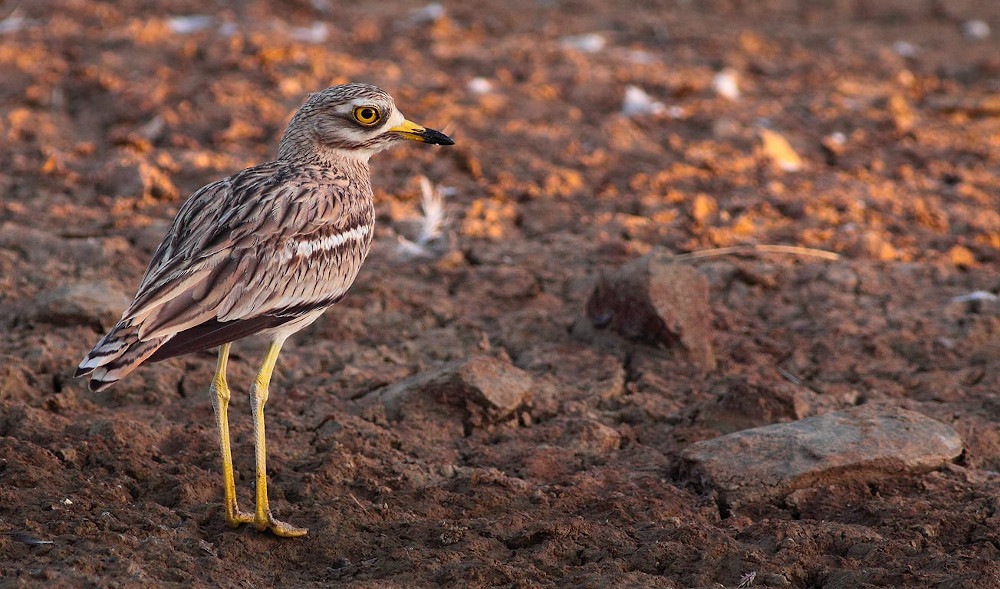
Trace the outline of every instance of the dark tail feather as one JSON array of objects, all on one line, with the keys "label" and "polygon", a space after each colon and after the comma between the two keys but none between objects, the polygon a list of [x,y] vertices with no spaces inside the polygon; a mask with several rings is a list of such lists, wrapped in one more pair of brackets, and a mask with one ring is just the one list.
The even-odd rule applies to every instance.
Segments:
[{"label": "dark tail feather", "polygon": [[119,324],[100,340],[78,367],[75,373],[76,378],[90,374],[88,386],[91,391],[99,391],[108,388],[140,365],[172,336],[167,336],[150,340],[140,341],[137,328],[129,324]]}]

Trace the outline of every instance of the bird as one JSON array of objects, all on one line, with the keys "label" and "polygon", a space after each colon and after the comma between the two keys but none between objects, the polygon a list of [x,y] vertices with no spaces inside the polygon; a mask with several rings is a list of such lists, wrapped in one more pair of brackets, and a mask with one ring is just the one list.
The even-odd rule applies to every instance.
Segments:
[{"label": "bird", "polygon": [[[97,342],[76,369],[76,377],[89,376],[88,389],[101,392],[144,364],[218,347],[217,366],[209,390],[220,436],[226,523],[234,529],[244,523],[282,537],[300,537],[309,531],[274,518],[268,505],[264,408],[280,350],[288,337],[312,323],[328,308],[343,298],[354,282],[371,246],[375,220],[369,157],[407,139],[434,145],[454,145],[446,134],[408,121],[398,110],[392,97],[378,86],[352,82],[312,93],[289,121],[273,161],[251,167],[197,189],[181,207],[143,275],[134,299],[115,326]],[[231,342],[260,333],[271,339],[250,391],[256,465],[254,512],[242,512],[237,505],[229,431],[228,408],[231,395],[226,375]]]}]

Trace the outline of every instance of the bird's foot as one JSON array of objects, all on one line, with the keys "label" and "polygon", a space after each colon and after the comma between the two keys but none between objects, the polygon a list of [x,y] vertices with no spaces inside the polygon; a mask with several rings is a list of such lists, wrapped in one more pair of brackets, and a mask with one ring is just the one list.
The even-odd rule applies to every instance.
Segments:
[{"label": "bird's foot", "polygon": [[254,523],[255,519],[252,513],[240,511],[237,507],[233,506],[233,508],[226,511],[226,521],[229,526],[233,528],[239,527],[239,525],[247,523]]},{"label": "bird's foot", "polygon": [[274,518],[269,509],[259,518],[253,513],[241,511],[236,507],[230,512],[226,512],[226,522],[231,528],[236,528],[243,524],[253,524],[258,531],[270,531],[275,535],[281,537],[300,537],[306,535],[309,529],[305,528],[300,528],[281,521]]},{"label": "bird's foot", "polygon": [[282,521],[275,519],[268,508],[265,514],[259,514],[253,518],[253,522],[256,529],[260,531],[268,530],[275,535],[281,537],[300,537],[307,534],[308,529],[296,527]]}]

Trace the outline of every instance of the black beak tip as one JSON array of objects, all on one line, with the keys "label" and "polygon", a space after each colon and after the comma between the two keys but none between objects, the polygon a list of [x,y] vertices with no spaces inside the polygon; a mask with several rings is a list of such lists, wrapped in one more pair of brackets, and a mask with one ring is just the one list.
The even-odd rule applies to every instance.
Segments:
[{"label": "black beak tip", "polygon": [[426,131],[421,134],[426,143],[449,146],[447,145],[454,145],[454,140],[441,132],[431,129],[426,129]]}]

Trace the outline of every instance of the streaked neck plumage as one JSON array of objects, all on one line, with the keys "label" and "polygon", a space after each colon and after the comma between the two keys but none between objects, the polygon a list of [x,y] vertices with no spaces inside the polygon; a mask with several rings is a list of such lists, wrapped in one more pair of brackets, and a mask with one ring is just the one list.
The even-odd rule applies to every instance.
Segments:
[{"label": "streaked neck plumage", "polygon": [[291,124],[287,129],[279,145],[277,157],[278,161],[310,162],[323,167],[344,167],[357,170],[361,169],[369,173],[368,161],[374,152],[362,149],[348,149],[323,145],[313,133]]}]

